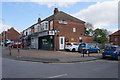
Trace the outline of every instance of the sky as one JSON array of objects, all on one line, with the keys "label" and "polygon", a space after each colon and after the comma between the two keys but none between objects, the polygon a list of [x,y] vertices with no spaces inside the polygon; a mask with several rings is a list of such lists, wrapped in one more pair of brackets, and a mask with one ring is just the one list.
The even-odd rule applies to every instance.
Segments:
[{"label": "sky", "polygon": [[114,32],[118,30],[118,1],[116,0],[91,0],[93,1],[88,0],[84,1],[80,0],[69,0],[69,2],[66,0],[52,0],[52,2],[47,0],[31,0],[27,1],[23,0],[2,0],[0,3],[0,32],[1,32],[10,28],[10,27],[14,27],[16,30],[20,32],[29,27],[33,24],[36,23],[38,18],[40,17],[42,20],[53,14],[54,8],[56,8],[57,7],[59,11],[62,11],[67,13],[77,18],[86,22],[87,22],[91,23],[94,27],[95,29],[97,28],[106,29],[109,31]]}]

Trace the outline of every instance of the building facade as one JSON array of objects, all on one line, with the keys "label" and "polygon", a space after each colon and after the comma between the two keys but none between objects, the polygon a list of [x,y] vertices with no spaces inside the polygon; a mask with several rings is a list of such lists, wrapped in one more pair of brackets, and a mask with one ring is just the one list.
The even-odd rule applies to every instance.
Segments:
[{"label": "building facade", "polygon": [[3,31],[1,34],[1,40],[0,38],[1,41],[0,42],[5,44],[4,45],[8,44],[7,43],[7,40],[10,40],[14,42],[19,42],[20,38],[20,33],[17,31],[12,27],[13,28],[8,29],[7,31]]},{"label": "building facade", "polygon": [[109,42],[114,45],[120,45],[120,30],[117,31],[113,33],[114,34],[109,35]]},{"label": "building facade", "polygon": [[27,43],[29,42],[29,44],[26,45],[30,45],[31,48],[39,49],[56,50],[64,50],[65,43],[68,42],[80,42],[82,39],[82,42],[87,42],[91,43],[92,41],[92,37],[90,37],[84,36],[84,28],[85,22],[74,17],[64,12],[60,11],[58,11],[58,8],[55,8],[54,10],[54,14],[50,16],[43,20],[42,21],[39,17],[38,20],[38,22],[25,30],[22,32],[23,36],[23,40],[24,38]]}]

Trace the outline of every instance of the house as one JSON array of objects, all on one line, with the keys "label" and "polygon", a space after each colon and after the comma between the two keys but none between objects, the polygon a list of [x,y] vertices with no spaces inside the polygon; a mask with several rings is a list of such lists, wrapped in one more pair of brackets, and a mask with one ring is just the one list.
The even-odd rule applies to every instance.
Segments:
[{"label": "house", "polygon": [[[91,43],[92,41],[92,37],[90,37],[84,36],[84,30],[85,22],[74,17],[62,11],[59,11],[58,8],[55,8],[54,10],[54,14],[48,17],[43,20],[42,21],[39,17],[38,20],[38,22],[34,24],[30,27],[23,31],[23,35],[26,42],[30,42],[29,44],[31,48],[39,49],[56,50],[64,50],[65,42],[78,42],[82,41],[83,42],[87,42]],[[29,33],[31,34],[28,34]]]},{"label": "house", "polygon": [[114,45],[120,45],[120,30],[117,31],[113,33],[114,34],[109,35],[109,42]]},{"label": "house", "polygon": [[20,39],[20,33],[17,31],[12,27],[6,31],[3,31],[1,34],[1,41],[0,42],[5,44],[6,45],[7,44],[7,40],[12,40],[10,41],[18,42]]}]

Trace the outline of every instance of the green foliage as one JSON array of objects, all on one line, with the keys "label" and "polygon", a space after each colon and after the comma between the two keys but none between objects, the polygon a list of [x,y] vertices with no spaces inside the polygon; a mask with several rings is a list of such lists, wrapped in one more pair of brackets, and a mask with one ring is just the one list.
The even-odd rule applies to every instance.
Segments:
[{"label": "green foliage", "polygon": [[94,41],[93,39],[93,41],[103,44],[107,42],[108,41],[108,37],[109,33],[106,29],[102,29],[96,28],[98,29],[93,30],[94,27],[93,26],[91,23],[86,23],[85,26],[85,30],[84,34],[85,32],[85,36],[93,36]]},{"label": "green foliage", "polygon": [[98,29],[98,27],[95,31],[94,29],[94,35],[93,33],[94,38],[94,42],[95,41],[99,43],[103,43],[107,42],[108,38],[108,36],[107,38],[108,34],[107,30],[103,29]]}]

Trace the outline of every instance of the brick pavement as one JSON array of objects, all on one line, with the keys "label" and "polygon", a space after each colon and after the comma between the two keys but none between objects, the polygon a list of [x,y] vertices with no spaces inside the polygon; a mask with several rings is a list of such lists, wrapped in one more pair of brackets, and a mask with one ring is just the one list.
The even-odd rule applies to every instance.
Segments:
[{"label": "brick pavement", "polygon": [[[54,51],[40,50],[30,49],[28,50],[20,49],[20,56],[26,57],[37,58],[60,58],[58,59],[62,58],[60,59],[65,58],[77,58],[82,57],[82,54],[77,52],[73,52],[61,51]],[[12,56],[18,56],[18,49],[11,49],[11,52]],[[3,54],[5,54],[9,55],[9,49],[7,48],[3,48]],[[91,53],[90,56],[101,56],[101,53]],[[89,56],[87,55],[85,54],[85,56]]]}]

